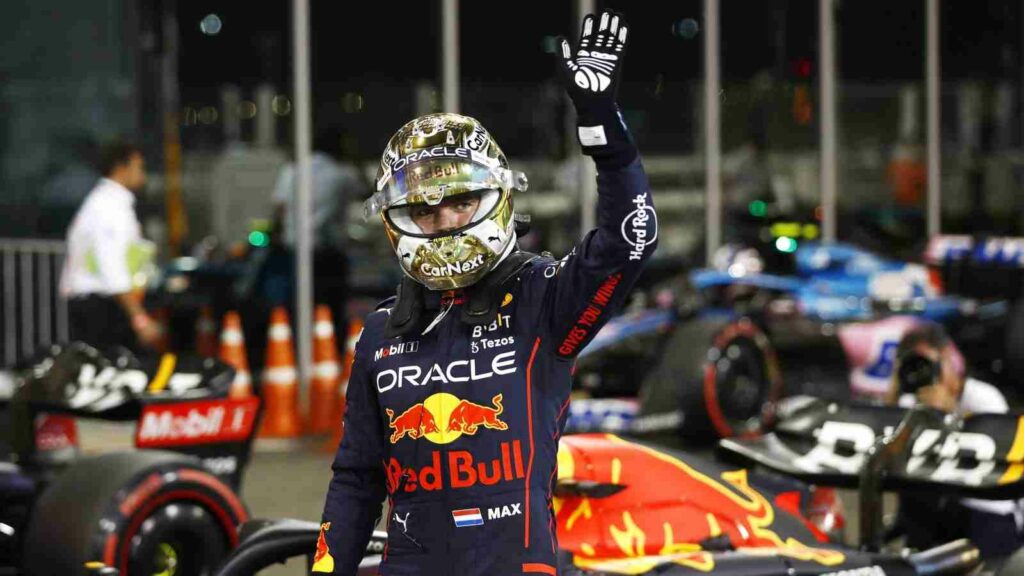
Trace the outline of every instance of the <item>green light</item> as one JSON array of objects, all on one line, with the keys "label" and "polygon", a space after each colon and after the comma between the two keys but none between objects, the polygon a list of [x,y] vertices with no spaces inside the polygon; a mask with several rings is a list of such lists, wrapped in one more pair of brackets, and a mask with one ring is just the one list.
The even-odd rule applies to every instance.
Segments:
[{"label": "green light", "polygon": [[760,200],[751,201],[748,207],[750,214],[756,217],[764,217],[767,212],[767,205],[764,201]]},{"label": "green light", "polygon": [[267,245],[269,241],[268,235],[264,232],[255,230],[248,235],[248,240],[251,245],[255,247],[263,247]]},{"label": "green light", "polygon": [[796,251],[798,245],[797,241],[789,237],[783,236],[776,239],[775,246],[777,250],[786,253],[791,253]]}]

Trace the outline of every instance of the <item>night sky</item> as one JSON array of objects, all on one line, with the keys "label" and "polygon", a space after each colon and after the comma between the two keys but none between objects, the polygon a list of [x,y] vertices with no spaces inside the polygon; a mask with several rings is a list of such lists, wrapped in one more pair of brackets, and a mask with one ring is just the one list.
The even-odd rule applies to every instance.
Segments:
[{"label": "night sky", "polygon": [[[361,79],[389,80],[430,79],[439,77],[440,0],[360,3],[312,0],[313,82],[334,82]],[[262,0],[258,3],[233,0],[179,0],[178,10],[181,33],[180,76],[183,88],[214,88],[227,82],[250,86],[264,79],[283,85],[291,76],[290,1]],[[552,56],[544,51],[545,38],[563,34],[573,37],[573,1],[527,0],[505,3],[463,0],[461,4],[462,76],[487,81],[537,81],[554,74]],[[917,79],[923,74],[924,0],[844,0],[837,11],[840,74],[843,79],[866,82]],[[801,58],[814,63],[817,51],[817,0],[721,0],[723,77],[741,81],[766,68],[790,75]],[[943,0],[943,74],[949,78],[1020,78],[1021,3],[995,0]],[[673,34],[673,24],[689,18],[702,22],[702,0],[648,1],[598,1],[596,5],[624,11],[633,30],[627,74],[637,81],[660,76],[670,79],[696,79],[701,75],[702,35],[687,39]],[[215,37],[201,33],[199,23],[206,14],[217,13],[224,25]]]}]

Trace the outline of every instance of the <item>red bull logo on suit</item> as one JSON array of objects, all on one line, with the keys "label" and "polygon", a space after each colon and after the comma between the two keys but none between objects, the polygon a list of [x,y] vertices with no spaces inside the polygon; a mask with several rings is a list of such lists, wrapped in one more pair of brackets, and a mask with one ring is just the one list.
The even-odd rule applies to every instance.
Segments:
[{"label": "red bull logo on suit", "polygon": [[499,443],[500,456],[490,459],[481,459],[468,450],[453,450],[444,454],[438,450],[432,451],[429,464],[418,467],[406,467],[393,456],[388,463],[386,469],[388,491],[393,494],[400,490],[405,492],[432,491],[468,488],[480,484],[488,486],[500,483],[521,480],[526,477],[522,446],[519,440]]},{"label": "red bull logo on suit", "polygon": [[503,395],[497,394],[491,398],[490,406],[471,402],[448,393],[437,393],[428,397],[421,403],[415,404],[396,416],[394,411],[389,408],[385,410],[389,420],[388,425],[392,432],[389,441],[393,444],[406,437],[415,440],[424,438],[436,444],[448,444],[463,435],[474,435],[483,428],[495,430],[507,430],[508,426],[500,417],[503,411],[502,401]]}]

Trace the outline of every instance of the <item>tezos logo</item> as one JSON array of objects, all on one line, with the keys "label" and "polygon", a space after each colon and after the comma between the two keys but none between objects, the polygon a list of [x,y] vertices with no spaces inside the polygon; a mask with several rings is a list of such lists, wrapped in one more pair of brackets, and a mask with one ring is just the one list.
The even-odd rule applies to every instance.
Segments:
[{"label": "tezos logo", "polygon": [[419,341],[411,341],[409,342],[401,342],[397,344],[383,346],[374,352],[374,360],[377,361],[383,358],[408,353],[414,353],[418,351],[419,345]]},{"label": "tezos logo", "polygon": [[658,232],[656,214],[653,207],[648,205],[646,194],[638,194],[632,201],[637,207],[625,217],[621,225],[621,232],[624,239],[633,248],[629,253],[629,260],[640,260],[643,255],[645,248],[656,240]]},{"label": "tezos logo", "polygon": [[449,263],[443,266],[435,266],[425,263],[420,266],[420,271],[427,276],[434,277],[450,277],[469,272],[478,268],[484,264],[484,254],[478,254],[475,258],[462,262]]}]

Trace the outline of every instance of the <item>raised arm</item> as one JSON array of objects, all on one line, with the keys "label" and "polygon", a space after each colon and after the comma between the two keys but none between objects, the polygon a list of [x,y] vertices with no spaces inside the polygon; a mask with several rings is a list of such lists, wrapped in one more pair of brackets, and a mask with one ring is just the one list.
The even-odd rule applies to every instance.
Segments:
[{"label": "raised arm", "polygon": [[636,147],[618,109],[616,95],[629,30],[620,14],[605,11],[599,18],[585,17],[577,50],[573,53],[567,40],[561,39],[561,65],[566,87],[577,112],[577,134],[584,153],[594,159],[598,172],[597,226],[556,266],[543,272],[552,279],[549,287],[551,302],[550,331],[555,352],[564,357],[574,357],[622,303],[625,296],[656,246],[658,226],[646,176]]}]

